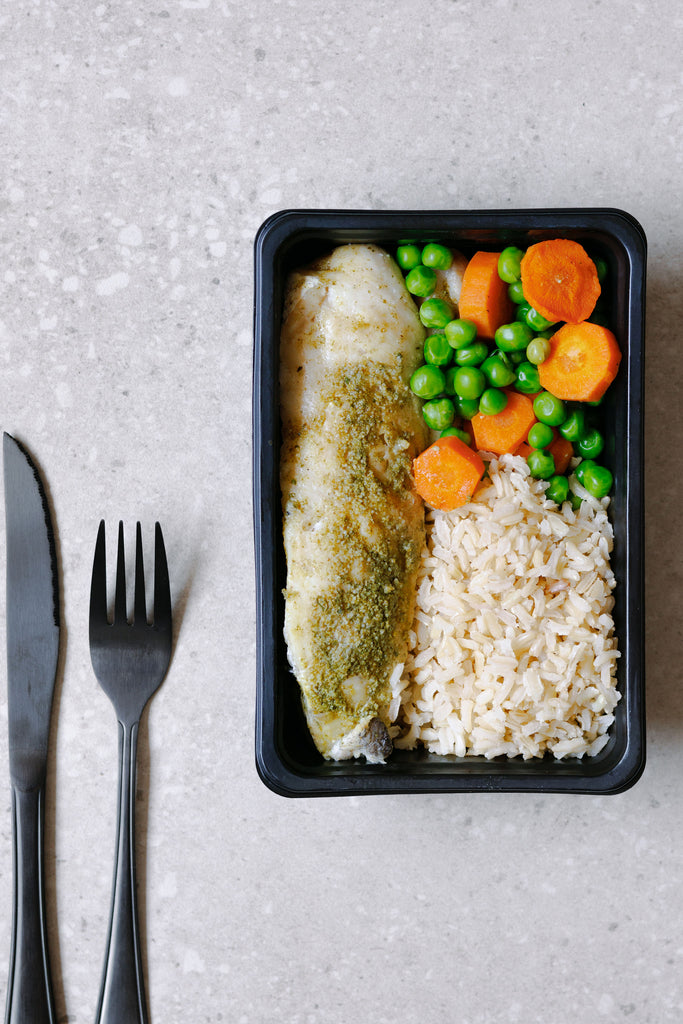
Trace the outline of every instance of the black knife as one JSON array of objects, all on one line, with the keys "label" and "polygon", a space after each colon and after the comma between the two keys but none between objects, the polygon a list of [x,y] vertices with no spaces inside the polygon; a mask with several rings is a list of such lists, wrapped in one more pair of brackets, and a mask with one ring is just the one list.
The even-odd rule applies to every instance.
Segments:
[{"label": "black knife", "polygon": [[54,1024],[55,1018],[47,939],[44,882],[44,843],[45,789],[49,732],[60,640],[59,593],[55,540],[45,492],[37,470],[25,448],[5,432],[3,439],[3,455],[6,531],[6,598],[8,709],[14,877],[12,934],[5,1024]]}]

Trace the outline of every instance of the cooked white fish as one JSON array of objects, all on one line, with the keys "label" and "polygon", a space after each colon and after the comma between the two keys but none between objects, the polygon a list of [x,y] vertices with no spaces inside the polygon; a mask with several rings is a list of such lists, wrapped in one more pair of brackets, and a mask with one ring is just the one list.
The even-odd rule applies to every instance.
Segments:
[{"label": "cooked white fish", "polygon": [[285,631],[289,659],[299,684],[309,728],[318,750],[327,758],[339,760],[363,755],[370,762],[382,762],[393,747],[387,730],[392,683],[400,675],[413,614],[416,576],[424,539],[424,509],[412,486],[411,461],[428,442],[419,404],[407,386],[411,373],[421,362],[425,332],[397,265],[377,246],[352,244],[340,247],[307,268],[292,274],[287,285],[281,340],[281,410],[283,429],[281,460],[284,544],[286,556]]},{"label": "cooked white fish", "polygon": [[468,261],[464,255],[457,250],[451,250],[452,262],[448,270],[436,270],[436,284],[434,292],[435,296],[450,302],[456,310],[459,302],[463,277]]}]

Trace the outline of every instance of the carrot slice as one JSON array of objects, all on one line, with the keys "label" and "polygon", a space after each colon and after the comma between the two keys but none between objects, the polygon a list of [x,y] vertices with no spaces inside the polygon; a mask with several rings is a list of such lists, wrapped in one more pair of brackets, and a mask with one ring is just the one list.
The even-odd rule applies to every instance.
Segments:
[{"label": "carrot slice", "polygon": [[508,295],[508,286],[498,275],[498,260],[500,253],[478,251],[473,255],[464,271],[458,305],[459,317],[471,321],[476,325],[478,335],[485,339],[493,339],[496,330],[502,325],[512,321],[514,317],[514,306]]},{"label": "carrot slice", "polygon": [[573,444],[560,434],[556,435],[548,450],[553,456],[555,464],[555,473],[564,475],[574,454]]},{"label": "carrot slice", "polygon": [[501,454],[514,452],[526,438],[530,428],[536,420],[533,408],[533,400],[528,396],[505,388],[508,400],[504,410],[494,415],[476,414],[471,421],[476,446],[478,450]]},{"label": "carrot slice", "polygon": [[616,376],[621,358],[621,353],[615,336],[608,328],[589,322],[577,324],[566,324],[550,338],[551,351],[547,359],[538,366],[541,386],[559,399],[574,401],[596,401],[601,398]]},{"label": "carrot slice", "polygon": [[595,264],[580,244],[568,239],[559,238],[539,242],[529,247],[521,261],[521,278],[523,295],[527,302],[543,316],[553,322],[580,323],[591,315],[601,291]]},{"label": "carrot slice", "polygon": [[427,504],[434,508],[446,511],[452,510],[465,504],[470,499],[483,475],[485,467],[479,455],[455,436],[447,436],[438,439],[413,460],[413,470],[417,492]]},{"label": "carrot slice", "polygon": [[534,449],[525,441],[514,450],[513,454],[516,456],[520,456],[526,460],[531,453]]}]

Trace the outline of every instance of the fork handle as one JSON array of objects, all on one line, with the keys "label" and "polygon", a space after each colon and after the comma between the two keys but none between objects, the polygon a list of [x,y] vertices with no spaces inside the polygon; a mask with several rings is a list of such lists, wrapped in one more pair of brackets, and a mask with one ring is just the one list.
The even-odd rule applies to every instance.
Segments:
[{"label": "fork handle", "polygon": [[136,761],[138,721],[131,725],[119,722],[119,772],[116,851],[109,931],[96,1020],[96,1024],[148,1024],[136,901],[135,876],[135,836],[134,817],[136,782]]},{"label": "fork handle", "polygon": [[26,791],[12,785],[12,820],[14,875],[12,932],[9,975],[6,1005],[6,1024],[54,1024],[55,1018],[50,975],[45,916],[44,877],[44,813],[45,785]]}]

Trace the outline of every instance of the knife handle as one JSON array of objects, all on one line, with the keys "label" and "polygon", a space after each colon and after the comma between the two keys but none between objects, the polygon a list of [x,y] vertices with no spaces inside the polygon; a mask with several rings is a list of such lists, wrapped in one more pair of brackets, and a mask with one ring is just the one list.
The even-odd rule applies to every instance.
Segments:
[{"label": "knife handle", "polygon": [[44,787],[23,791],[12,785],[12,819],[14,876],[12,933],[5,1024],[54,1024],[55,1016],[49,966],[44,893]]},{"label": "knife handle", "polygon": [[135,863],[135,835],[134,818],[136,783],[136,760],[138,724],[125,725],[119,721],[119,774],[116,853],[109,928],[96,1024],[147,1024],[147,1013],[136,902]]}]

